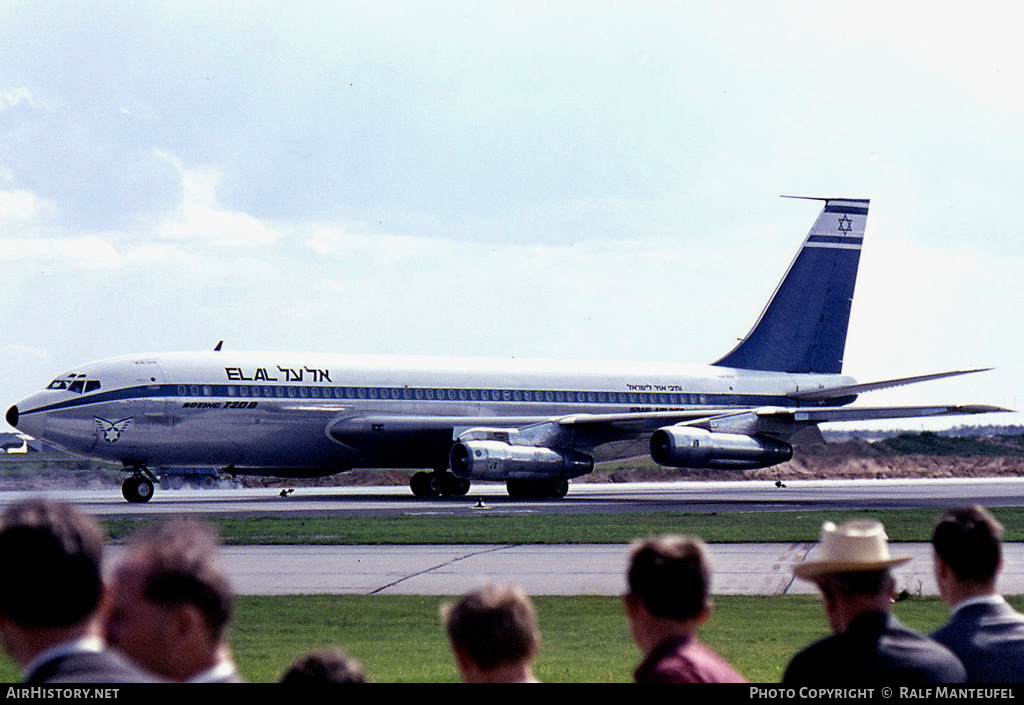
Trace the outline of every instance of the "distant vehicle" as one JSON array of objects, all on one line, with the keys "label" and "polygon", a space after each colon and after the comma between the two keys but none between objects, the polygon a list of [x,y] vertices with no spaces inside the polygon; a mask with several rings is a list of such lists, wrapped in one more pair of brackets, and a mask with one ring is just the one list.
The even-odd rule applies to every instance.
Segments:
[{"label": "distant vehicle", "polygon": [[[416,496],[464,495],[473,481],[504,481],[511,496],[565,496],[571,479],[591,472],[596,462],[650,454],[656,463],[674,467],[744,469],[772,466],[792,458],[794,438],[820,438],[818,423],[1005,411],[993,406],[849,407],[862,392],[978,371],[962,370],[863,384],[841,374],[850,311],[869,204],[868,200],[828,198],[802,245],[753,329],[734,349],[712,365],[573,362],[436,357],[370,356],[221,351],[135,355],[86,364],[53,380],[45,389],[9,407],[6,420],[19,430],[77,455],[121,463],[129,474],[122,491],[130,502],[148,501],[161,467],[215,467],[226,473],[296,478],[325,476],[355,468],[426,468],[411,477],[411,489]],[[666,325],[680,309],[666,306]]]}]

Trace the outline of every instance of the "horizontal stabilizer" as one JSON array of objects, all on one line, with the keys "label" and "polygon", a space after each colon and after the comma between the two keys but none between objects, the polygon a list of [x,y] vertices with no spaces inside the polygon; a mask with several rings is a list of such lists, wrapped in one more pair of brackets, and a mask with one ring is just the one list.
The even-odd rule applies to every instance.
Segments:
[{"label": "horizontal stabilizer", "polygon": [[953,415],[969,415],[987,413],[1013,412],[1013,410],[1000,407],[984,405],[937,405],[935,406],[891,407],[842,407],[798,408],[770,407],[756,410],[757,415],[791,419],[797,422],[808,422],[812,423],[862,421],[905,418],[916,418]]},{"label": "horizontal stabilizer", "polygon": [[862,393],[922,382],[987,371],[993,368],[980,368],[978,369],[951,371],[868,383],[794,392],[786,396],[793,399],[803,401],[821,401],[854,395]]}]

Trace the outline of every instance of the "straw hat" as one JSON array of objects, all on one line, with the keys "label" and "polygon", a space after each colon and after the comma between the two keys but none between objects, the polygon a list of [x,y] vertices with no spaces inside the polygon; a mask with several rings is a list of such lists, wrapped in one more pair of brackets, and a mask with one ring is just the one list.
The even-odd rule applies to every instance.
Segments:
[{"label": "straw hat", "polygon": [[823,523],[817,559],[800,564],[793,570],[797,577],[813,581],[820,576],[837,573],[874,571],[886,569],[909,561],[910,557],[892,557],[889,552],[885,530],[881,523],[871,520],[856,520],[837,525],[830,521]]}]

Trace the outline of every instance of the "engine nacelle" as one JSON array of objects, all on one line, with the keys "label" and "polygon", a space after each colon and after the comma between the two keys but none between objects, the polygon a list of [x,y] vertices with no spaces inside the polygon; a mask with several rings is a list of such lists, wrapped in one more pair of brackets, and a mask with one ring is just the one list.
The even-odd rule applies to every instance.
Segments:
[{"label": "engine nacelle", "polygon": [[793,450],[791,444],[771,438],[727,433],[715,433],[699,428],[680,426],[668,426],[655,431],[651,438],[651,456],[654,461],[663,466],[703,469],[726,469],[743,470],[767,467],[788,461],[792,456]]},{"label": "engine nacelle", "polygon": [[494,481],[539,479],[572,478],[592,472],[594,464],[592,456],[570,450],[557,450],[545,447],[513,445],[493,440],[458,441],[450,450],[450,468],[456,476],[473,480],[490,480]]}]

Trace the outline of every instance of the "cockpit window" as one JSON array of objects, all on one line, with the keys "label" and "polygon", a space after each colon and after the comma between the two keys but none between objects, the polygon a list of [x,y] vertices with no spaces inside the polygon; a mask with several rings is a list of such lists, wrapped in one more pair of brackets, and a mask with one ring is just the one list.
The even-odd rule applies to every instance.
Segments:
[{"label": "cockpit window", "polygon": [[95,391],[101,388],[101,382],[98,380],[89,380],[78,378],[80,379],[61,379],[55,380],[48,385],[46,389],[53,390],[66,390],[77,393],[87,393]]}]

